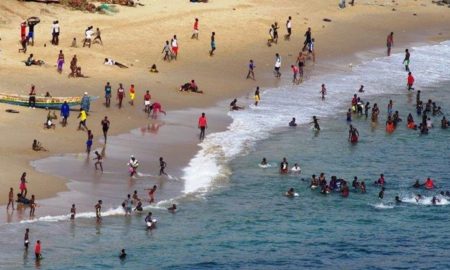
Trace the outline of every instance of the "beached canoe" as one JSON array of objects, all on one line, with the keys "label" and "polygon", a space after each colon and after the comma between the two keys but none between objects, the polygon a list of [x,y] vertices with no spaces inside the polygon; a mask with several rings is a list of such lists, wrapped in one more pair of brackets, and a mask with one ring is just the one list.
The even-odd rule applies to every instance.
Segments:
[{"label": "beached canoe", "polygon": [[[80,105],[82,97],[52,97],[36,96],[36,102],[35,107],[40,108],[59,109],[66,100],[69,106],[73,106]],[[21,106],[27,106],[28,108],[29,96],[27,95],[4,94],[0,93],[0,103],[4,103]],[[93,99],[91,96],[91,100]]]}]

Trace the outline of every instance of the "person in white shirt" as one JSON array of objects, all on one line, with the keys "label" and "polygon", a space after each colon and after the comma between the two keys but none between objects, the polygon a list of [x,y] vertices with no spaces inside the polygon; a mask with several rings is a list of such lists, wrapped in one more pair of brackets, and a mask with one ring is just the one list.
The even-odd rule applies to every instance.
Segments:
[{"label": "person in white shirt", "polygon": [[173,54],[175,60],[177,60],[178,48],[177,38],[176,35],[174,35],[171,43],[171,47]]},{"label": "person in white shirt", "polygon": [[292,28],[291,30],[292,27],[291,16],[289,16],[287,21],[286,24],[287,32],[286,39],[289,40],[292,32]]},{"label": "person in white shirt", "polygon": [[52,27],[52,39],[51,43],[54,45],[58,45],[59,44],[59,40],[60,28],[59,23],[57,20],[53,22]]},{"label": "person in white shirt", "polygon": [[86,29],[85,34],[85,39],[83,43],[83,47],[85,47],[88,42],[89,49],[91,47],[92,41],[92,37],[94,33],[93,28],[93,26],[90,26]]},{"label": "person in white shirt", "polygon": [[277,52],[275,56],[276,57],[274,69],[275,75],[278,78],[282,77],[281,76],[280,70],[281,64],[281,58]]}]

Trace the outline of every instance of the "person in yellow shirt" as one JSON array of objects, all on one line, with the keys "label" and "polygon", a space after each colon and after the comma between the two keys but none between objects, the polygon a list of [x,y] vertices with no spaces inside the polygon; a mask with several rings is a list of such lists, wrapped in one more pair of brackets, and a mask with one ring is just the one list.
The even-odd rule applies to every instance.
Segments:
[{"label": "person in yellow shirt", "polygon": [[87,130],[88,130],[87,126],[86,125],[87,115],[85,111],[83,110],[85,109],[80,108],[80,112],[77,118],[81,119],[80,120],[78,128],[78,130],[80,130],[82,129],[81,126],[85,127],[83,128]]},{"label": "person in yellow shirt", "polygon": [[129,91],[130,101],[129,100],[130,105],[134,106],[132,105],[134,105],[135,93],[135,89],[134,84],[131,84]]}]

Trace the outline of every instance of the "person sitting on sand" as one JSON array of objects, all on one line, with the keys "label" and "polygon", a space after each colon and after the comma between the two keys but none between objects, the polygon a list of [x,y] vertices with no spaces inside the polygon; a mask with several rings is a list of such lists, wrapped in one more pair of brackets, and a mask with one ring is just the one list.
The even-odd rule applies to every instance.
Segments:
[{"label": "person sitting on sand", "polygon": [[115,65],[121,68],[128,68],[128,67],[110,58],[105,58],[104,60],[104,64],[107,65]]},{"label": "person sitting on sand", "polygon": [[44,61],[40,60],[36,60],[34,59],[34,55],[32,54],[30,54],[28,58],[25,62],[26,67],[27,66],[36,65],[40,66],[44,64]]},{"label": "person sitting on sand", "polygon": [[234,99],[230,104],[230,111],[235,111],[239,110],[244,109],[244,108],[237,105],[237,99]]},{"label": "person sitting on sand", "polygon": [[40,142],[35,139],[33,140],[32,149],[35,151],[49,151],[47,150],[42,146]]},{"label": "person sitting on sand", "polygon": [[159,71],[157,69],[156,64],[153,64],[150,69],[150,72],[153,73],[158,73]]},{"label": "person sitting on sand", "polygon": [[179,90],[182,91],[189,91],[197,93],[203,93],[203,91],[200,91],[196,83],[195,84],[195,80],[191,80],[191,82],[188,82],[182,85]]},{"label": "person sitting on sand", "polygon": [[82,67],[77,67],[75,73],[74,77],[79,78],[88,78],[88,76],[85,76],[83,73],[82,75],[81,68]]},{"label": "person sitting on sand", "polygon": [[44,127],[48,129],[53,128],[54,130],[56,126],[53,122],[54,116],[51,115],[49,110],[49,112],[47,116],[46,122],[44,123]]}]

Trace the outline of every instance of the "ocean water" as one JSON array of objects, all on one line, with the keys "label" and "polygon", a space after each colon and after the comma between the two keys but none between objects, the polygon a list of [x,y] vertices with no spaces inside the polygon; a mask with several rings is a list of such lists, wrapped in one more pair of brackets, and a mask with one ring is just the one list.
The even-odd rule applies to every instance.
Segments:
[{"label": "ocean water", "polygon": [[[123,217],[123,211],[112,203],[101,224],[97,224],[92,213],[84,213],[74,222],[69,222],[65,216],[41,218],[34,222],[0,224],[0,269],[36,268],[49,269],[334,269],[449,269],[448,249],[449,198],[438,196],[441,200],[436,206],[429,201],[441,190],[450,190],[450,157],[449,152],[450,130],[439,129],[440,117],[433,117],[435,127],[425,136],[406,128],[406,115],[411,112],[417,123],[419,119],[415,113],[415,93],[408,94],[406,90],[406,74],[401,65],[402,54],[390,57],[369,60],[351,69],[324,77],[313,77],[299,87],[288,86],[263,92],[261,106],[230,114],[233,122],[227,131],[209,135],[180,178],[184,181],[184,195],[174,199],[181,209],[175,214],[168,213],[169,200],[147,208],[158,220],[157,228],[151,231],[145,230],[144,216]],[[413,48],[411,69],[416,77],[417,89],[422,90],[422,100],[434,99],[449,118],[450,107],[449,83],[450,68],[450,42],[438,45]],[[362,95],[362,99],[379,105],[381,112],[378,125],[373,125],[363,117],[355,117],[353,123],[360,132],[360,142],[354,146],[348,143],[345,113],[352,96],[363,83],[367,92]],[[367,194],[352,191],[347,199],[336,194],[323,195],[308,188],[309,176],[324,172],[328,180],[333,174],[351,181],[354,175],[367,183]],[[42,242],[44,259],[37,266],[31,250],[24,254],[22,244],[23,230],[30,227],[32,243],[39,238]],[[386,107],[389,99],[394,100],[394,108],[404,120],[393,134],[386,134],[383,123],[386,117]],[[291,164],[298,162],[302,168],[302,174],[279,175],[278,164],[284,156]],[[439,189],[429,191],[410,188],[416,178],[423,182],[428,177],[432,177]],[[371,183],[384,173],[387,182],[384,200],[378,199],[379,188]],[[322,131],[318,133],[313,131],[308,123],[313,115],[319,116]],[[328,90],[327,100],[321,102],[319,92],[321,83],[326,83]],[[299,196],[294,198],[282,196],[290,187],[294,187]],[[257,165],[264,156],[273,166],[263,169]],[[128,257],[125,261],[118,260],[118,252],[123,248],[127,249]],[[301,124],[296,128],[285,127],[293,116]],[[418,203],[414,199],[418,192],[426,198]],[[394,196],[400,196],[404,203],[394,204]]]}]

